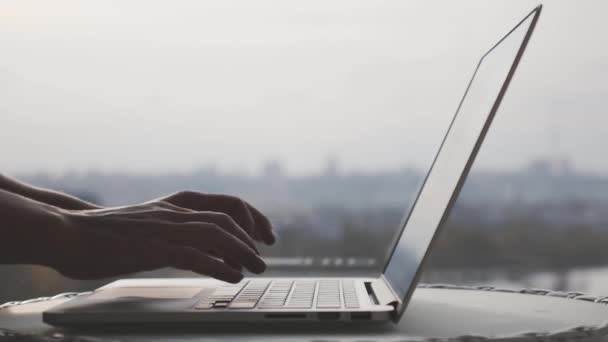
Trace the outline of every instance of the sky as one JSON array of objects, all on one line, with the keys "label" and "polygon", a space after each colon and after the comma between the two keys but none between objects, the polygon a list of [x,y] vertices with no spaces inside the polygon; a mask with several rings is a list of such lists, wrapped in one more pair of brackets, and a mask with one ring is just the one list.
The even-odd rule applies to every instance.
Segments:
[{"label": "sky", "polygon": [[[293,1],[289,0],[175,1],[4,1],[0,1],[0,172],[19,173],[101,170],[146,173],[186,171],[209,165],[238,172],[257,172],[266,160],[281,160],[291,174],[308,174],[322,169],[328,158],[338,159],[343,170],[381,170],[430,164],[480,56],[536,5],[537,1],[423,1],[379,0]],[[517,169],[538,158],[569,159],[578,170],[595,173],[608,173],[608,158],[605,153],[608,119],[605,101],[608,89],[607,1],[546,1],[539,23],[474,167],[478,168]]]}]

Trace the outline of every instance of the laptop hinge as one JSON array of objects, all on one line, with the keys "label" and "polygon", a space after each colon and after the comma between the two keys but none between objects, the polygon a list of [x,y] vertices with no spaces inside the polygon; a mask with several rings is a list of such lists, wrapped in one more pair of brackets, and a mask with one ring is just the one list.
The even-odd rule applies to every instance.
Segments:
[{"label": "laptop hinge", "polygon": [[373,291],[378,304],[381,305],[390,305],[396,308],[399,304],[400,300],[394,293],[384,278],[383,276],[371,282],[371,287]]}]

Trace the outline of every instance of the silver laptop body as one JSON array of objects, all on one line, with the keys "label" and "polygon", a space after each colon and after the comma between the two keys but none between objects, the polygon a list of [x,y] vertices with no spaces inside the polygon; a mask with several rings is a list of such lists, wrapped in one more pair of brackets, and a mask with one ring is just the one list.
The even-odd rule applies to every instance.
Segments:
[{"label": "silver laptop body", "polygon": [[410,212],[404,219],[400,234],[390,249],[382,275],[376,278],[245,278],[237,285],[206,278],[180,279],[126,279],[117,281],[100,288],[88,295],[80,296],[43,313],[44,322],[56,325],[65,325],[121,323],[218,322],[334,321],[367,322],[397,322],[401,317],[416,286],[425,260],[449,214],[525,49],[540,15],[542,6],[538,6],[481,58]]}]

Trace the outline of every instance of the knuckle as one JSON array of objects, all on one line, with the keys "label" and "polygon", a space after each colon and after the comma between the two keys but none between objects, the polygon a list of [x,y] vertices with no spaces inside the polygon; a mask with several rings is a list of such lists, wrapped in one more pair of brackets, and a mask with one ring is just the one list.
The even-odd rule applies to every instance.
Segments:
[{"label": "knuckle", "polygon": [[158,201],[160,202],[155,203],[155,205],[162,209],[168,209],[173,208],[173,204],[172,206],[170,203],[162,201]]},{"label": "knuckle", "polygon": [[236,201],[236,205],[243,210],[247,210],[248,212],[248,207],[246,203],[246,202],[239,198],[237,198]]},{"label": "knuckle", "polygon": [[230,206],[238,209],[246,207],[246,205],[244,201],[238,197],[234,196],[225,195],[224,198],[224,199]]},{"label": "knuckle", "polygon": [[[143,204],[142,207],[144,208],[148,208],[163,207],[165,202],[164,202],[161,200],[152,200],[154,201],[149,201]],[[136,207],[135,205],[134,207]]]},{"label": "knuckle", "polygon": [[222,225],[232,226],[234,222],[230,216],[224,213],[215,212],[217,213],[211,213],[211,218],[216,222]]},{"label": "knuckle", "polygon": [[158,212],[163,213],[167,213],[167,214],[173,211],[174,206],[169,203],[162,201],[155,201],[157,202],[150,203],[150,207],[147,209]]},{"label": "knuckle", "polygon": [[172,195],[171,197],[175,199],[182,200],[187,200],[192,198],[195,194],[196,193],[190,190],[181,190]]},{"label": "knuckle", "polygon": [[206,223],[202,225],[206,233],[207,234],[211,236],[211,237],[218,238],[222,237],[223,233],[224,233],[222,229],[217,225],[213,223]]}]

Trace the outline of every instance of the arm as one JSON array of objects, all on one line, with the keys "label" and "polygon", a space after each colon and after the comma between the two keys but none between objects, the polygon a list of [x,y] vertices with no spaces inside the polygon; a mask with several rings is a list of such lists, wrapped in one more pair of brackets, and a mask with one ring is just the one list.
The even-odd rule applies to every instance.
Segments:
[{"label": "arm", "polygon": [[76,210],[99,209],[100,207],[96,205],[77,198],[63,193],[47,189],[35,187],[0,174],[0,190],[3,190],[14,193],[33,200],[63,209]]},{"label": "arm", "polygon": [[58,250],[54,243],[57,239],[60,229],[63,224],[62,217],[57,208],[53,207],[7,191],[0,190],[0,235],[2,243],[0,247],[0,264],[46,264],[41,251],[45,249]]}]

